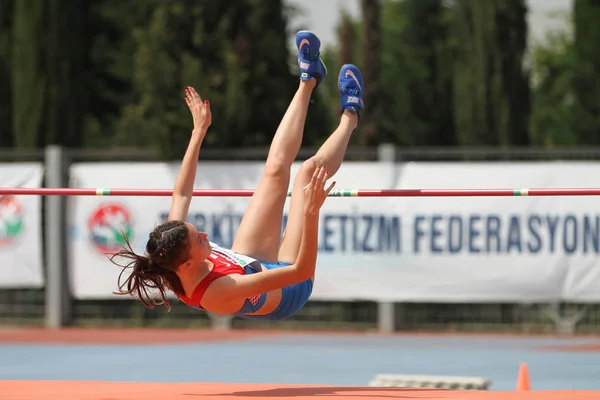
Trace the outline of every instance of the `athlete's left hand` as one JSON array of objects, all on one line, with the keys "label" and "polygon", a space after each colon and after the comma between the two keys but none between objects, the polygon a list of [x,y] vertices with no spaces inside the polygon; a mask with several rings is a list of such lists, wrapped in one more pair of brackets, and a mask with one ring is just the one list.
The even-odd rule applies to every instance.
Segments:
[{"label": "athlete's left hand", "polygon": [[185,101],[189,108],[193,118],[194,130],[194,134],[205,135],[208,128],[211,124],[212,116],[211,115],[210,104],[208,100],[202,101],[201,97],[193,87],[189,86],[185,89],[186,96]]},{"label": "athlete's left hand", "polygon": [[309,184],[304,187],[305,211],[305,215],[313,215],[318,213],[328,195],[336,184],[333,182],[325,189],[325,185],[328,178],[328,173],[324,166],[318,166],[314,172]]}]

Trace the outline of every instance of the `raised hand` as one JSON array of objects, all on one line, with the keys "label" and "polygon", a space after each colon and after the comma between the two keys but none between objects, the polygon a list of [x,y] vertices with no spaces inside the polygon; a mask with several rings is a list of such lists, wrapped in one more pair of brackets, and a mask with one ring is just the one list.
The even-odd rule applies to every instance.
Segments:
[{"label": "raised hand", "polygon": [[334,181],[325,189],[325,185],[329,174],[323,166],[318,166],[314,172],[309,184],[304,187],[304,200],[305,198],[304,210],[306,215],[313,215],[318,213],[328,195],[335,185]]},{"label": "raised hand", "polygon": [[194,133],[205,135],[208,128],[211,124],[212,117],[211,115],[210,104],[208,100],[202,101],[201,97],[193,87],[189,86],[185,89],[186,96],[185,101],[189,108],[193,118],[194,129]]}]

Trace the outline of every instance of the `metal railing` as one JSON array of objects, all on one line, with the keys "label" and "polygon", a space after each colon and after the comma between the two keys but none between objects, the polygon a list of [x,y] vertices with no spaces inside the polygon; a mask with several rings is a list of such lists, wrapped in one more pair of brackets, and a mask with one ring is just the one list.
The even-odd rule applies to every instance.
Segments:
[{"label": "metal railing", "polygon": [[[556,304],[440,304],[352,302],[326,302],[310,301],[298,314],[289,320],[277,324],[236,319],[229,322],[233,328],[259,327],[294,329],[350,329],[391,331],[404,330],[506,332],[540,333],[557,332],[566,334],[581,333],[600,333],[600,305]],[[69,325],[90,326],[165,326],[206,327],[216,323],[208,315],[181,304],[175,303],[172,312],[168,314],[161,310],[146,310],[137,302],[129,300],[76,301],[69,294],[67,272],[64,217],[64,201],[59,197],[45,197],[44,202],[44,254],[47,282],[45,289],[20,289],[0,290],[0,325],[37,325],[56,326]],[[417,148],[401,148],[385,145],[378,148],[349,148],[345,160],[394,162],[423,161],[520,161],[577,160],[584,161],[600,159],[600,148]],[[46,163],[45,187],[66,187],[69,163],[97,161],[161,161],[159,153],[144,149],[70,149],[51,148],[40,150],[0,149],[0,162],[42,161]],[[244,148],[240,149],[204,149],[199,160],[265,160],[268,148]],[[297,160],[308,159],[316,149],[302,148]]]}]

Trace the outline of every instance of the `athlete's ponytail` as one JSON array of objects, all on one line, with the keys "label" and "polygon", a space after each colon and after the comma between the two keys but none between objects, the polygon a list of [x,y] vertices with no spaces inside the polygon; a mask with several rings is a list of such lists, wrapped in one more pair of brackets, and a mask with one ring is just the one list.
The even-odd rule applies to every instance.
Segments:
[{"label": "athlete's ponytail", "polygon": [[[184,291],[180,280],[175,271],[177,267],[187,259],[188,251],[188,231],[184,222],[178,221],[171,221],[157,227],[150,235],[146,248],[146,255],[139,255],[134,252],[128,238],[124,234],[125,245],[121,250],[109,257],[112,262],[122,268],[118,281],[119,290],[115,294],[132,296],[139,299],[145,307],[152,309],[156,306],[165,305],[170,310],[171,305],[167,297],[166,288],[178,295],[183,295]],[[115,263],[116,256],[131,260],[125,264]],[[124,273],[130,269],[130,274],[124,278]]]}]

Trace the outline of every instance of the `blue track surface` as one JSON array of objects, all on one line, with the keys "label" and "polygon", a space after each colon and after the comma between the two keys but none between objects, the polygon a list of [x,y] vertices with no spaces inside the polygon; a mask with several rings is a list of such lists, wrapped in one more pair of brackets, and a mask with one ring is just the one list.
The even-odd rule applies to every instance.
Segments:
[{"label": "blue track surface", "polygon": [[514,390],[520,363],[526,362],[529,367],[532,389],[600,389],[600,353],[540,352],[535,347],[552,345],[597,344],[598,340],[518,339],[479,338],[467,337],[388,337],[341,335],[299,335],[215,342],[206,342],[166,345],[72,345],[26,345],[0,344],[0,379],[147,381],[176,382],[218,382],[298,384],[366,385],[375,374],[382,373],[470,376],[485,377],[493,380],[492,390]]}]

